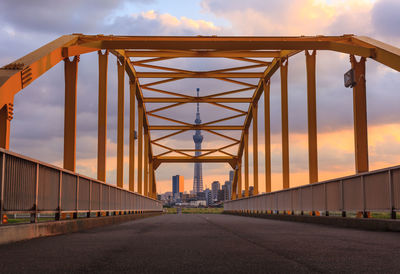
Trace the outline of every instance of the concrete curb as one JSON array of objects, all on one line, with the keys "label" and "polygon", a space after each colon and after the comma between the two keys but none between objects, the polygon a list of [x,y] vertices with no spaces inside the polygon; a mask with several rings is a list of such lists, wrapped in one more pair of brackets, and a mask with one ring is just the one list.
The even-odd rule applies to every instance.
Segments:
[{"label": "concrete curb", "polygon": [[241,216],[262,218],[274,220],[300,222],[318,224],[357,229],[367,230],[400,232],[400,220],[382,219],[345,218],[341,217],[327,216],[317,216],[295,215],[276,215],[261,213],[249,213],[229,212],[225,211],[224,214],[228,214]]},{"label": "concrete curb", "polygon": [[36,238],[41,237],[51,236],[75,232],[94,228],[104,226],[117,224],[138,219],[161,215],[161,212],[155,212],[151,213],[135,214],[103,217],[87,218],[47,222],[42,223],[24,224],[8,225],[0,226],[0,244],[4,244]]}]

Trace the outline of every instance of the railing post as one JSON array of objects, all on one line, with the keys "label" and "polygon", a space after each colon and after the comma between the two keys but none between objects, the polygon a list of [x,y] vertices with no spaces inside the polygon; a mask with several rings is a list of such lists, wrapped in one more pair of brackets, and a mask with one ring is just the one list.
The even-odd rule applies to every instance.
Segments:
[{"label": "railing post", "polygon": [[340,187],[341,201],[342,217],[346,217],[345,205],[343,204],[345,204],[344,199],[344,185],[343,180],[340,180]]},{"label": "railing post", "polygon": [[36,168],[35,185],[35,192],[34,196],[35,198],[34,209],[34,213],[31,213],[30,221],[31,223],[35,223],[37,222],[38,206],[38,193],[39,175],[39,165],[40,164],[36,163]]},{"label": "railing post", "polygon": [[362,174],[360,180],[361,180],[361,184],[363,200],[363,216],[364,218],[368,218],[369,216],[367,215],[369,215],[367,211],[366,210],[366,195],[365,186],[364,177]]},{"label": "railing post", "polygon": [[2,156],[2,165],[1,167],[2,171],[1,175],[0,192],[0,224],[3,224],[3,220],[4,202],[4,187],[5,169],[5,162],[6,156],[5,158],[5,154],[3,151]]},{"label": "railing post", "polygon": [[395,210],[394,199],[394,191],[392,177],[392,172],[389,168],[388,172],[389,186],[390,208],[391,208],[391,219],[396,219],[397,215]]},{"label": "railing post", "polygon": [[315,198],[314,200],[314,188],[315,187],[311,186],[312,200],[312,216],[315,216],[316,214],[316,212],[314,202]]},{"label": "railing post", "polygon": [[59,191],[58,208],[58,213],[55,214],[55,220],[59,220],[61,219],[62,205],[62,176],[63,174],[61,170],[60,169],[59,176]]},{"label": "railing post", "polygon": [[75,206],[76,211],[77,212],[73,213],[73,219],[77,219],[78,218],[79,202],[79,191],[80,179],[79,175],[77,175],[76,190],[76,206]]},{"label": "railing post", "polygon": [[110,209],[111,211],[110,206],[110,200],[111,194],[110,196],[111,191],[111,187],[109,185],[108,188],[108,210],[106,214],[106,216],[109,216],[110,214]]},{"label": "railing post", "polygon": [[324,199],[325,203],[325,216],[329,216],[328,205],[327,197],[328,199],[327,192],[327,185],[328,184],[324,183],[324,191],[325,201]]},{"label": "railing post", "polygon": [[291,205],[291,215],[294,215],[294,211],[293,196],[293,190],[290,191]]},{"label": "railing post", "polygon": [[303,200],[302,189],[304,188],[300,188],[300,205],[301,215],[304,215],[303,204]]},{"label": "railing post", "polygon": [[91,216],[91,212],[92,196],[92,180],[89,180],[89,212],[87,214],[87,218],[90,218]]},{"label": "railing post", "polygon": [[102,215],[103,206],[102,202],[103,198],[102,194],[103,190],[103,185],[101,184],[99,184],[99,214],[98,214],[100,218]]}]

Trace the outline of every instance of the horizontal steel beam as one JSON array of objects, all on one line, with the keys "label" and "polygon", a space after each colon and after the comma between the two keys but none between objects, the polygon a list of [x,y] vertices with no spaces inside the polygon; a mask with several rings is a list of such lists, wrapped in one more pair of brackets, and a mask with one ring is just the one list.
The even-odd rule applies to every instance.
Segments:
[{"label": "horizontal steel beam", "polygon": [[200,97],[186,98],[163,97],[145,97],[144,99],[143,97],[143,102],[148,103],[176,103],[180,102],[189,103],[198,103],[196,102],[205,103],[250,103],[252,100],[252,98],[204,98]]},{"label": "horizontal steel beam", "polygon": [[138,78],[261,78],[263,75],[263,73],[241,72],[235,72],[237,73],[231,72],[220,73],[216,72],[199,72],[189,73],[169,72],[137,72],[136,74]]},{"label": "horizontal steel beam", "polygon": [[183,51],[179,52],[171,51],[126,51],[126,56],[129,57],[171,57],[175,58],[186,57],[208,58],[221,57],[227,58],[238,57],[269,58],[280,57],[280,51]]},{"label": "horizontal steel beam", "polygon": [[153,157],[153,164],[155,167],[155,169],[159,167],[160,164],[165,163],[193,163],[197,162],[206,163],[228,163],[233,168],[236,164],[237,160],[237,156],[210,156],[192,157],[170,156],[160,156],[158,157]]},{"label": "horizontal steel beam", "polygon": [[240,125],[231,125],[227,126],[219,125],[212,126],[212,125],[207,126],[201,125],[195,125],[187,126],[181,125],[183,126],[177,125],[151,125],[147,128],[150,130],[243,130],[244,126]]}]

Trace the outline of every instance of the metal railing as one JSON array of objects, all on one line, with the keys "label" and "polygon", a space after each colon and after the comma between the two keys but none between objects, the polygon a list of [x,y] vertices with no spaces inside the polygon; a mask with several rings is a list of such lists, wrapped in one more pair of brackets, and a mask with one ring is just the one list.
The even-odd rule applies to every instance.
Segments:
[{"label": "metal railing", "polygon": [[363,212],[364,214],[368,212],[390,212],[392,218],[396,218],[396,211],[400,211],[400,166],[396,166],[388,168],[374,171],[321,182],[269,193],[262,194],[225,202],[224,206],[224,210],[228,212],[240,212],[257,213],[270,211],[278,213],[283,212],[283,213],[308,212],[325,212],[325,216],[329,216],[329,212],[342,212],[342,216],[346,218],[346,212]]},{"label": "metal railing", "polygon": [[[77,218],[79,214],[86,213],[86,217],[90,217],[92,213],[98,213],[95,215],[112,215],[118,213],[136,213],[162,211],[163,207],[160,201],[140,195],[136,193],[60,168],[2,149],[0,149],[0,217],[4,214],[31,214],[31,222],[36,222],[38,213],[54,213],[56,219],[60,219],[61,214],[66,213],[71,213],[73,218]],[[2,223],[4,218],[0,218]]]}]

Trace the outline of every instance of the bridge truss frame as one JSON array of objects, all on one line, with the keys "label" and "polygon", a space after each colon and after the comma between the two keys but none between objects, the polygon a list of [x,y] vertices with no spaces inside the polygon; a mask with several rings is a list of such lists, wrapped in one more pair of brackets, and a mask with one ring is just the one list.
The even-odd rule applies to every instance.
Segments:
[{"label": "bridge truss frame", "polygon": [[[77,74],[80,55],[98,51],[99,57],[99,83],[98,180],[106,181],[107,76],[108,53],[115,55],[118,60],[118,127],[117,150],[117,186],[123,187],[124,76],[128,75],[130,82],[129,189],[133,192],[135,183],[135,99],[138,106],[138,170],[137,175],[138,193],[156,198],[155,170],[163,163],[182,163],[195,162],[228,163],[235,171],[233,184],[232,199],[242,198],[242,165],[244,165],[244,180],[245,196],[249,196],[249,129],[253,123],[253,151],[258,151],[258,102],[264,92],[265,148],[266,191],[271,192],[271,167],[269,99],[270,79],[278,69],[281,75],[282,121],[283,189],[289,188],[289,147],[287,87],[288,58],[305,50],[307,74],[309,167],[310,183],[318,182],[316,110],[316,52],[321,49],[349,54],[356,79],[360,79],[353,89],[356,174],[368,171],[368,157],[365,70],[366,57],[400,72],[400,49],[388,45],[367,37],[351,35],[335,36],[263,37],[171,36],[116,36],[72,34],[63,36],[0,69],[0,148],[9,149],[10,123],[12,118],[14,96],[58,63],[64,60],[65,70],[65,99],[64,166],[66,170],[75,172],[76,152],[76,120]],[[209,78],[239,84],[241,88],[200,97],[194,97],[153,87],[157,85],[187,78]],[[235,115],[197,125],[161,115],[156,112],[195,102],[204,103],[237,112]],[[200,156],[189,155],[190,149],[181,149],[161,145],[160,141],[197,128],[232,142],[228,145],[212,149],[202,149]],[[194,71],[156,65],[153,63],[175,58],[226,58],[248,62],[249,65],[208,71]],[[253,153],[254,194],[258,194],[258,153]],[[218,123],[238,118],[245,117],[243,125],[222,125]],[[149,123],[149,117],[156,117],[175,125],[154,125]],[[247,112],[224,104],[225,103],[249,103]],[[145,97],[142,90],[147,90],[174,97]],[[227,130],[241,130],[240,140],[220,132]],[[151,131],[175,131],[156,139],[151,139]],[[147,111],[146,106],[153,103],[169,103],[170,105]],[[252,97],[225,97],[254,89]],[[163,148],[167,151],[157,155],[153,154],[153,145]],[[259,79],[257,85],[249,84],[241,79]],[[238,146],[236,154],[228,153],[225,149]],[[164,79],[144,84],[140,79]],[[255,68],[264,68],[263,72],[243,72]],[[157,71],[137,72],[138,67]],[[256,58],[272,58],[268,62]],[[355,56],[361,56],[360,62],[356,60]],[[130,58],[142,58],[137,62]],[[167,155],[176,153],[180,156]]]}]

